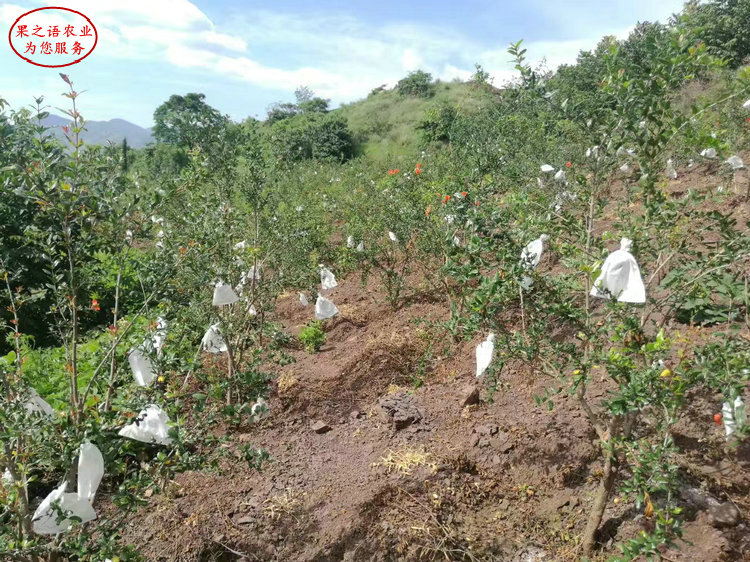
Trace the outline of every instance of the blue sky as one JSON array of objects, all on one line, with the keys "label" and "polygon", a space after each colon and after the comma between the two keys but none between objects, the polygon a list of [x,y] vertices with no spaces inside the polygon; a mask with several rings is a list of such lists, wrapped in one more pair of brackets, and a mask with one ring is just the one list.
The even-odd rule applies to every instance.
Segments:
[{"label": "blue sky", "polygon": [[80,101],[85,118],[97,120],[121,117],[142,126],[151,126],[153,110],[173,93],[204,92],[210,104],[238,121],[248,116],[263,117],[270,103],[293,100],[294,88],[304,84],[336,105],[360,99],[380,84],[392,85],[411,70],[421,68],[444,80],[469,76],[476,61],[489,71],[498,86],[514,76],[506,49],[509,42],[523,39],[532,63],[545,59],[548,69],[574,61],[580,49],[592,49],[603,35],[625,36],[638,21],[665,21],[682,7],[682,0],[586,0],[562,2],[553,0],[508,1],[453,0],[423,1],[289,0],[285,1],[89,0],[17,0],[0,3],[0,25],[6,34],[14,20],[23,13],[42,6],[63,6],[86,13],[99,30],[99,43],[89,58],[62,70],[32,66],[15,55],[6,41],[0,49],[0,96],[17,108],[30,103],[34,96],[44,95],[52,106],[64,105],[59,70],[68,73],[78,89],[86,91]]}]

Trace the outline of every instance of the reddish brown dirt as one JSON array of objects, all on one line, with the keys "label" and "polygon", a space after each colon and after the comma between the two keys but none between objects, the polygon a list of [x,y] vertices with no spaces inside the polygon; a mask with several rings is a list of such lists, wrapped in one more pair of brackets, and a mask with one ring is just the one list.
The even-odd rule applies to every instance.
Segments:
[{"label": "reddish brown dirt", "polygon": [[[580,556],[579,541],[601,472],[599,446],[594,432],[573,398],[560,395],[552,412],[535,406],[534,398],[550,381],[521,368],[505,368],[498,391],[490,398],[483,389],[481,404],[464,407],[462,401],[474,384],[474,348],[486,335],[459,344],[434,339],[443,332],[428,325],[447,319],[448,305],[436,295],[416,297],[396,312],[388,308],[374,278],[363,286],[354,274],[327,293],[342,313],[326,323],[327,342],[317,354],[289,349],[296,362],[276,369],[268,419],[244,431],[232,433],[219,472],[182,473],[165,495],[155,496],[128,523],[122,539],[137,546],[148,560],[230,560],[319,561],[350,560],[577,560]],[[721,430],[710,418],[717,407],[716,396],[691,396],[690,406],[673,433],[681,453],[682,473],[689,483],[739,507],[740,524],[719,530],[712,525],[706,509],[688,508],[684,542],[665,554],[668,560],[715,561],[750,559],[750,528],[746,519],[750,508],[750,448],[727,449]],[[616,545],[654,524],[617,496],[609,501],[602,526],[600,560],[617,554]],[[294,334],[313,317],[313,306],[301,307],[296,293],[280,298],[276,314],[288,332]],[[394,396],[405,409],[416,407],[422,419],[400,430],[378,407],[383,396]],[[253,471],[235,455],[239,445],[248,443],[268,450],[271,460],[261,472]],[[384,460],[389,454],[409,451],[423,462],[406,473],[390,470]],[[606,384],[595,380],[588,391],[595,404],[606,392]],[[317,434],[311,426],[321,420],[331,429]],[[546,558],[528,557],[533,548],[546,553]],[[425,384],[415,389],[414,381],[420,372]],[[689,337],[699,339],[703,335],[695,328]]]}]

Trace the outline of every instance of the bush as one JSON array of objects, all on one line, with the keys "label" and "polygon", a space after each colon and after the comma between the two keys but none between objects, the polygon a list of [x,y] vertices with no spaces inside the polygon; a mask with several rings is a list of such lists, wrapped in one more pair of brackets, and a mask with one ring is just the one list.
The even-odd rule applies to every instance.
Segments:
[{"label": "bush", "polygon": [[399,81],[396,88],[399,93],[405,97],[409,96],[427,98],[432,97],[435,93],[435,84],[433,83],[431,74],[425,72],[420,70],[410,72],[407,76]]},{"label": "bush", "polygon": [[277,159],[289,162],[296,162],[308,159],[328,159],[344,161],[352,157],[354,150],[354,142],[351,133],[345,120],[337,116],[318,112],[312,112],[291,117],[275,122],[271,127],[269,134],[272,151]]},{"label": "bush", "polygon": [[434,106],[426,111],[424,117],[417,127],[421,131],[422,139],[426,142],[445,142],[449,141],[452,127],[458,112],[456,107],[445,103]]},{"label": "bush", "polygon": [[326,340],[326,335],[322,328],[322,321],[312,321],[305,326],[300,332],[299,339],[308,353],[313,353],[317,351],[322,347]]}]

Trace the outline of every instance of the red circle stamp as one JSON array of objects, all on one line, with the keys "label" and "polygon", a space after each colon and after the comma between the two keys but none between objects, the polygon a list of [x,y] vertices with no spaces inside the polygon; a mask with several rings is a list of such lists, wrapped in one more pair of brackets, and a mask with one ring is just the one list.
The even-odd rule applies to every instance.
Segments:
[{"label": "red circle stamp", "polygon": [[26,12],[16,19],[10,28],[8,37],[11,48],[22,59],[31,64],[42,67],[55,68],[69,66],[80,62],[92,53],[98,42],[98,33],[92,21],[80,11],[62,7],[43,7]]}]

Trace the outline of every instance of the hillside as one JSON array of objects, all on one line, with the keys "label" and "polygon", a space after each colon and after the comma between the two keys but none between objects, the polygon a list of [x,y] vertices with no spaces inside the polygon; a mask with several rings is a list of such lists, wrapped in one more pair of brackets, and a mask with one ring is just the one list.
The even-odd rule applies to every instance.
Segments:
[{"label": "hillside", "polygon": [[[507,47],[518,75],[500,92],[479,65],[470,83],[436,81],[426,71],[410,71],[391,91],[376,89],[363,100],[333,110],[306,87],[272,108],[266,120],[229,121],[198,92],[171,96],[153,112],[160,142],[138,151],[60,150],[27,113],[0,109],[0,336],[6,346],[0,359],[0,557],[27,562],[50,561],[559,562],[740,562],[750,555],[750,170],[750,45],[706,9],[750,10],[728,0],[692,4],[667,24],[640,23],[626,40],[604,37],[597,49],[554,73],[532,69],[520,41]],[[59,75],[70,100],[87,87]]]},{"label": "hillside", "polygon": [[374,160],[383,161],[398,155],[411,154],[422,144],[417,127],[430,109],[446,106],[455,107],[461,112],[469,113],[488,106],[493,94],[471,82],[438,82],[435,86],[435,94],[429,97],[418,97],[402,96],[396,89],[384,90],[375,89],[367,98],[350,104],[346,104],[333,112],[345,118],[356,139],[362,142],[363,153]]},{"label": "hillside", "polygon": [[[146,129],[122,119],[113,119],[105,121],[96,121],[92,120],[86,122],[86,129],[82,135],[82,139],[88,144],[120,144],[125,137],[132,148],[141,148],[154,141],[150,129]],[[51,114],[42,123],[59,139],[64,142],[64,135],[60,127],[70,124],[71,119]]]},{"label": "hillside", "polygon": [[[214,426],[211,431],[225,452],[218,473],[190,472],[178,476],[169,495],[153,500],[128,521],[122,540],[138,545],[149,560],[379,560],[578,561],[580,545],[575,538],[585,523],[602,469],[597,453],[599,442],[573,396],[561,396],[553,411],[539,408],[535,397],[542,395],[550,382],[529,366],[517,363],[505,371],[493,393],[475,378],[474,350],[484,335],[456,343],[441,338],[439,325],[450,320],[450,309],[440,289],[421,274],[412,274],[407,284],[415,289],[395,312],[384,305],[383,285],[374,278],[362,285],[359,272],[352,272],[324,293],[341,311],[325,325],[326,342],[315,354],[304,351],[295,340],[314,317],[312,306],[301,306],[296,293],[281,295],[275,311],[283,331],[296,338],[285,350],[294,358],[286,367],[273,362],[262,367],[274,373],[267,416],[252,424]],[[691,395],[688,411],[671,432],[682,451],[673,459],[686,473],[677,502],[685,511],[684,543],[662,551],[665,560],[677,562],[739,560],[750,550],[748,523],[720,515],[750,510],[750,448],[746,442],[727,456],[723,429],[711,420],[716,396],[702,392]],[[605,512],[600,540],[604,547],[595,560],[607,560],[619,553],[617,547],[650,523],[618,495]],[[720,190],[724,180],[710,166],[682,167],[666,188],[671,198],[681,198],[689,187],[708,197]],[[708,208],[728,212],[741,224],[750,223],[750,201],[734,193],[708,203]],[[243,461],[249,443],[268,452],[271,459],[260,472]],[[555,241],[538,268],[541,277],[562,269]],[[696,326],[685,330],[685,347],[702,345],[710,335]],[[604,398],[615,389],[599,376],[591,381],[588,394]],[[222,361],[205,357],[204,372],[222,368]],[[613,199],[605,215],[618,215],[620,198]],[[185,395],[202,392],[202,385],[195,381]],[[621,180],[613,180],[611,189],[621,189]]]}]

